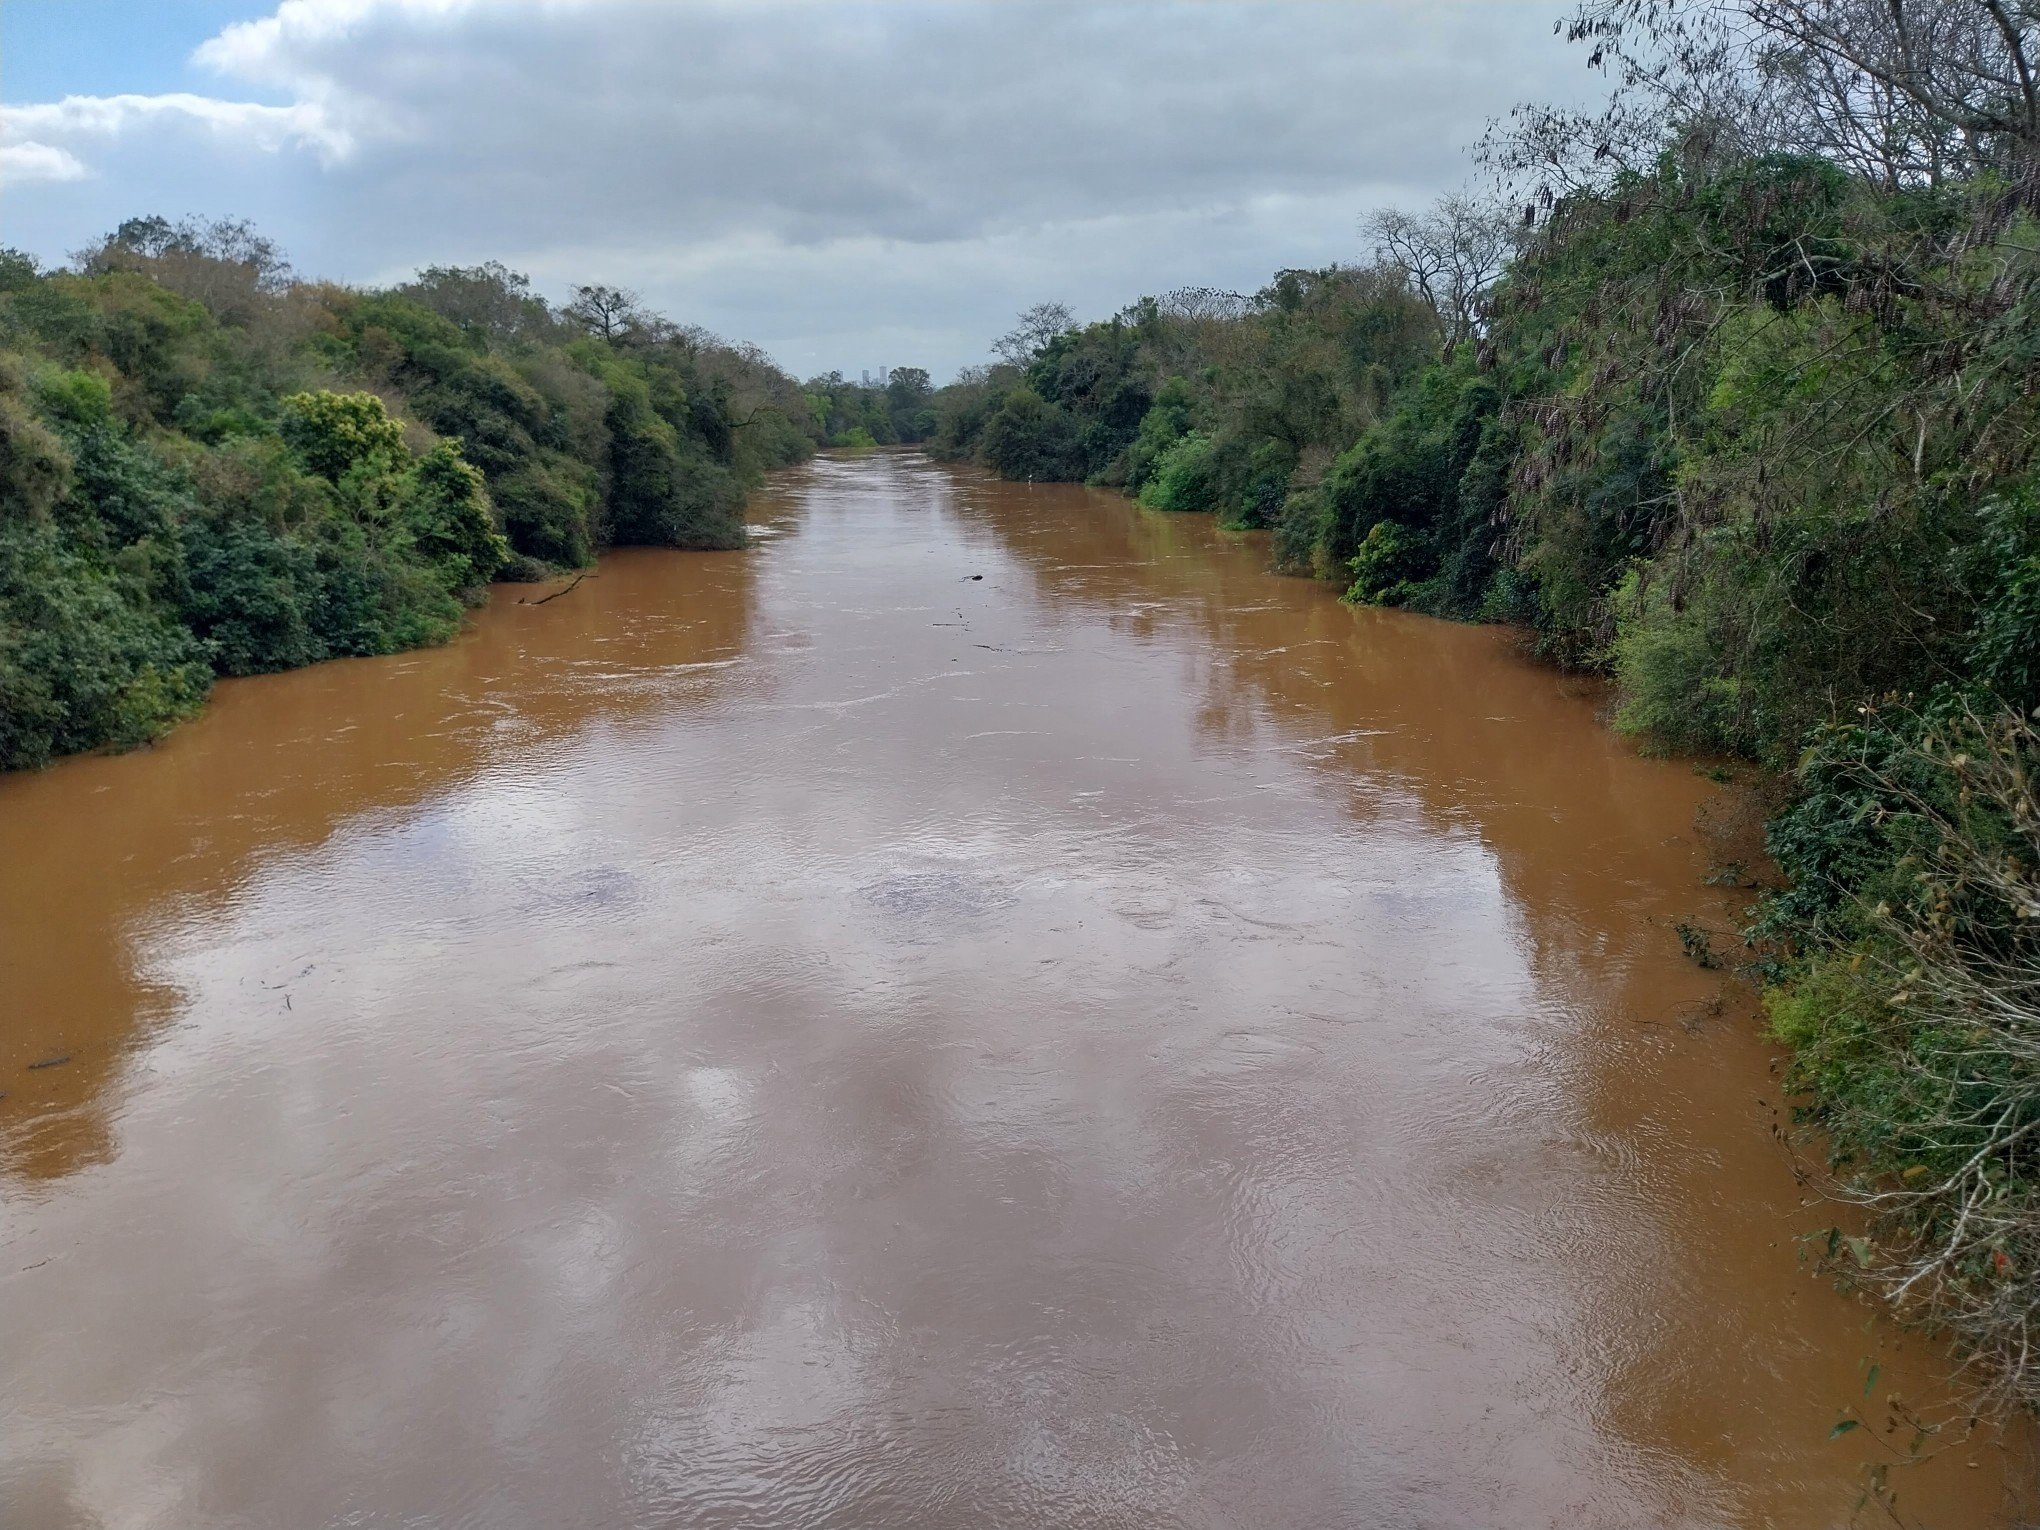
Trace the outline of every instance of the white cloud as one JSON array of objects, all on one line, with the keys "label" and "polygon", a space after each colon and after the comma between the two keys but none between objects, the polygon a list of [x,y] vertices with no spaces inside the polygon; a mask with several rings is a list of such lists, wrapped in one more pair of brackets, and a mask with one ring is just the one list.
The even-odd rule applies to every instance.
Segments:
[{"label": "white cloud", "polygon": [[[922,361],[940,371],[976,357],[1016,305],[1054,295],[1095,314],[1178,282],[1255,286],[1279,266],[1362,258],[1357,220],[1381,199],[1420,202],[1466,179],[1465,147],[1519,99],[1581,91],[1586,72],[1552,36],[1541,0],[1054,4],[736,0],[284,0],[271,15],[227,28],[194,55],[221,80],[220,96],[108,96],[0,110],[0,140],[25,139],[97,172],[89,185],[44,182],[10,203],[10,218],[58,251],[105,226],[137,211],[245,213],[283,240],[303,269],[354,280],[400,274],[422,263],[502,257],[553,280],[630,280],[676,316],[774,345],[805,370],[825,333],[832,365]],[[937,351],[901,355],[918,337]]]},{"label": "white cloud", "polygon": [[51,145],[30,140],[17,142],[0,142],[0,187],[15,186],[39,182],[62,182],[82,179],[90,174],[85,165],[67,150]]},{"label": "white cloud", "polygon": [[[190,125],[205,129],[222,142],[272,152],[290,145],[316,148],[329,162],[344,157],[352,146],[348,136],[330,126],[321,108],[310,104],[279,106],[221,100],[187,93],[155,95],[69,96],[57,102],[27,105],[0,105],[0,139],[28,138],[104,142],[139,132],[161,132],[166,125]],[[76,163],[67,150],[57,150]]]},{"label": "white cloud", "polygon": [[[293,59],[307,50],[337,42],[344,43],[350,33],[384,16],[402,21],[453,17],[477,7],[481,0],[283,0],[273,16],[232,24],[196,49],[195,60],[220,72],[246,79],[267,78],[276,83],[291,81]],[[499,10],[517,5],[533,10],[530,0],[495,0]]]}]

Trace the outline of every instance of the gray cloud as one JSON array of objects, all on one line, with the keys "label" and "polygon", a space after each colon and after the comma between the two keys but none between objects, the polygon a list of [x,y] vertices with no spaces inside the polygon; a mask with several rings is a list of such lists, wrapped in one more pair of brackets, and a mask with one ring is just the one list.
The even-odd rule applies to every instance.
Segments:
[{"label": "gray cloud", "polygon": [[763,343],[796,370],[919,362],[942,372],[977,358],[1017,305],[1055,296],[1092,315],[1181,282],[1252,288],[1279,266],[1359,258],[1358,217],[1382,201],[1420,202],[1466,179],[1466,145],[1521,98],[1580,97],[1591,78],[1550,33],[1551,7],[1540,0],[1309,3],[957,4],[668,3],[641,0],[286,0],[272,17],[228,29],[197,54],[221,80],[220,98],[112,97],[5,108],[0,123],[10,239],[52,254],[139,210],[245,213],[279,236],[307,270],[352,279],[389,279],[425,262],[503,257],[556,288],[575,278],[630,282],[678,317]]}]

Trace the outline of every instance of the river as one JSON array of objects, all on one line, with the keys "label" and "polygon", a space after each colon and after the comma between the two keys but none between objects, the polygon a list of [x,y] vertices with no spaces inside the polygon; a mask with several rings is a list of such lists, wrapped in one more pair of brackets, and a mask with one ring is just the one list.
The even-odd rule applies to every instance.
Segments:
[{"label": "river", "polygon": [[[756,505],[760,544],[732,554],[619,553],[559,600],[504,588],[451,647],[221,685],[207,714],[150,750],[0,779],[0,1513],[9,1530],[342,1527],[1242,1527],[1805,1527],[1849,1523],[1866,1464],[1905,1450],[1885,1399],[1932,1406],[1948,1362],[1806,1268],[1794,1240],[1823,1218],[1794,1177],[1773,1058],[1736,986],[1681,955],[1678,922],[1734,923],[1694,817],[1716,788],[1686,763],[1643,759],[1596,721],[1597,692],[1518,657],[1506,633],[1339,605],[1323,586],[1267,574],[1265,544],[1079,488],[1003,485],[906,454],[825,459],[781,476]],[[1931,1463],[1893,1476],[1906,1524],[2005,1524],[2013,1450],[1947,1430]]]}]

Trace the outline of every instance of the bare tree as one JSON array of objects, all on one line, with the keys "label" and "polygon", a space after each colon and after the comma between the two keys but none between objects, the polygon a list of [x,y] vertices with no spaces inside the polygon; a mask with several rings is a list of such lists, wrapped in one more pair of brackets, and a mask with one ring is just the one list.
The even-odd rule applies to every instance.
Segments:
[{"label": "bare tree", "polygon": [[654,317],[643,306],[640,296],[632,290],[598,284],[575,287],[573,300],[562,309],[563,315],[604,340],[615,342],[634,332],[643,332]]},{"label": "bare tree", "polygon": [[1034,305],[1022,313],[1015,328],[993,342],[994,352],[1003,361],[1011,365],[1024,367],[1053,340],[1072,331],[1076,327],[1073,311],[1061,302],[1045,302]]},{"label": "bare tree", "polygon": [[2035,51],[2040,48],[2040,5],[2033,0],[1745,0],[1741,27],[1757,60],[1794,87],[1782,92],[1789,122],[1795,115],[1814,148],[1830,144],[1844,156],[1884,162],[1889,178],[1938,179],[1994,167],[2020,183],[2030,179],[2040,144],[2040,89],[2035,85]]},{"label": "bare tree", "polygon": [[1255,298],[1229,290],[1207,287],[1183,287],[1166,292],[1157,302],[1157,312],[1170,317],[1191,320],[1237,321],[1254,311],[1258,305]]},{"label": "bare tree", "polygon": [[1890,187],[1969,178],[1989,169],[2005,176],[2031,205],[2040,195],[2040,0],[1586,0],[1560,28],[1568,38],[1592,49],[1588,63],[1609,73],[1618,90],[1606,110],[1586,115],[1525,108],[1489,140],[1489,159],[1508,176],[1535,178],[1546,197],[1591,178],[1606,165],[1639,167],[1674,137],[1701,154],[1746,154],[1768,150],[1819,154]]},{"label": "bare tree", "polygon": [[672,325],[670,331],[662,336],[665,342],[696,359],[719,352],[729,351],[731,347],[723,338],[701,325]]},{"label": "bare tree", "polygon": [[1458,346],[1478,333],[1482,298],[1500,276],[1515,245],[1513,218],[1500,208],[1460,196],[1447,197],[1428,213],[1414,214],[1391,208],[1374,212],[1365,225],[1376,241],[1375,259],[1399,270],[1437,317],[1442,355],[1448,360]]}]

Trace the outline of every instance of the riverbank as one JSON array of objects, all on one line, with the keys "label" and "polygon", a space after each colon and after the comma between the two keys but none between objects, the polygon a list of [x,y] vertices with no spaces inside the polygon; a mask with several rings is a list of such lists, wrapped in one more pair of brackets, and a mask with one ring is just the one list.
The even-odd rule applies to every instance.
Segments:
[{"label": "riverbank", "polygon": [[277,252],[242,224],[171,224],[135,219],[64,271],[45,272],[15,251],[0,256],[0,645],[0,771],[40,765],[59,755],[142,744],[198,711],[215,679],[286,670],[339,657],[395,653],[448,640],[490,581],[586,567],[611,546],[729,547],[743,541],[743,499],[768,470],[811,454],[822,429],[796,383],[754,353],[680,328],[630,302],[551,308],[502,266],[428,269],[400,288],[376,292],[293,280]]},{"label": "riverbank", "polygon": [[[1687,158],[1669,149],[1648,167],[1583,181],[1505,225],[1502,210],[1449,202],[1425,223],[1404,217],[1368,266],[1280,272],[1258,293],[1172,292],[1080,328],[1064,310],[1034,310],[1004,364],[967,376],[938,398],[937,450],[1019,482],[1082,481],[1129,492],[1156,511],[1213,511],[1225,525],[1269,530],[1278,566],[1332,583],[1350,602],[1527,629],[1544,659],[1610,679],[1615,726],[1649,749],[1737,760],[1789,783],[1765,837],[1781,883],[1755,909],[1744,948],[1711,953],[1750,965],[1767,990],[1768,1025],[1792,1047],[1812,1140],[1827,1145],[1832,1192],[1873,1216],[1876,1236],[1834,1235],[1837,1270],[1961,1342],[2001,1401],[2040,1403],[2040,1365],[2026,1339],[2040,1299],[2040,797],[2040,495],[2034,487],[2040,424],[2030,345],[2034,274],[2021,207],[1991,174],[1919,188],[1865,180],[1811,153]],[[1422,274],[1486,230],[1493,273],[1447,305]]]},{"label": "riverbank", "polygon": [[[2023,1144],[2040,1112],[2025,1062],[2040,1022],[2028,923],[2040,909],[2040,808],[2025,761],[2040,761],[2040,731],[2020,719],[1985,715],[1946,689],[1920,706],[1893,699],[1825,732],[1793,770],[1719,755],[1690,769],[1737,788],[1709,806],[1707,883],[1746,895],[1728,918],[1680,917],[1671,930],[1696,966],[1734,972],[1762,1002],[1751,1022],[1787,1053],[1782,1075],[1804,1176],[1832,1202],[1833,1223],[1802,1234],[1807,1253],[1845,1289],[1871,1292],[1962,1357],[1972,1410],[2030,1412],[2033,1372],[2021,1338],[2040,1291],[2031,1260],[2040,1221],[2034,1164]],[[1943,1423],[1901,1410],[1886,1421],[1917,1449],[1931,1449]],[[1573,668],[1605,682],[1602,722],[1628,734],[1619,679]],[[1527,659],[1549,665],[1557,656],[1531,629],[1515,628]],[[1134,501],[1149,511],[1179,514],[1195,506],[1157,506],[1144,494]],[[1647,735],[1641,745],[1676,761],[1683,757]]]}]

